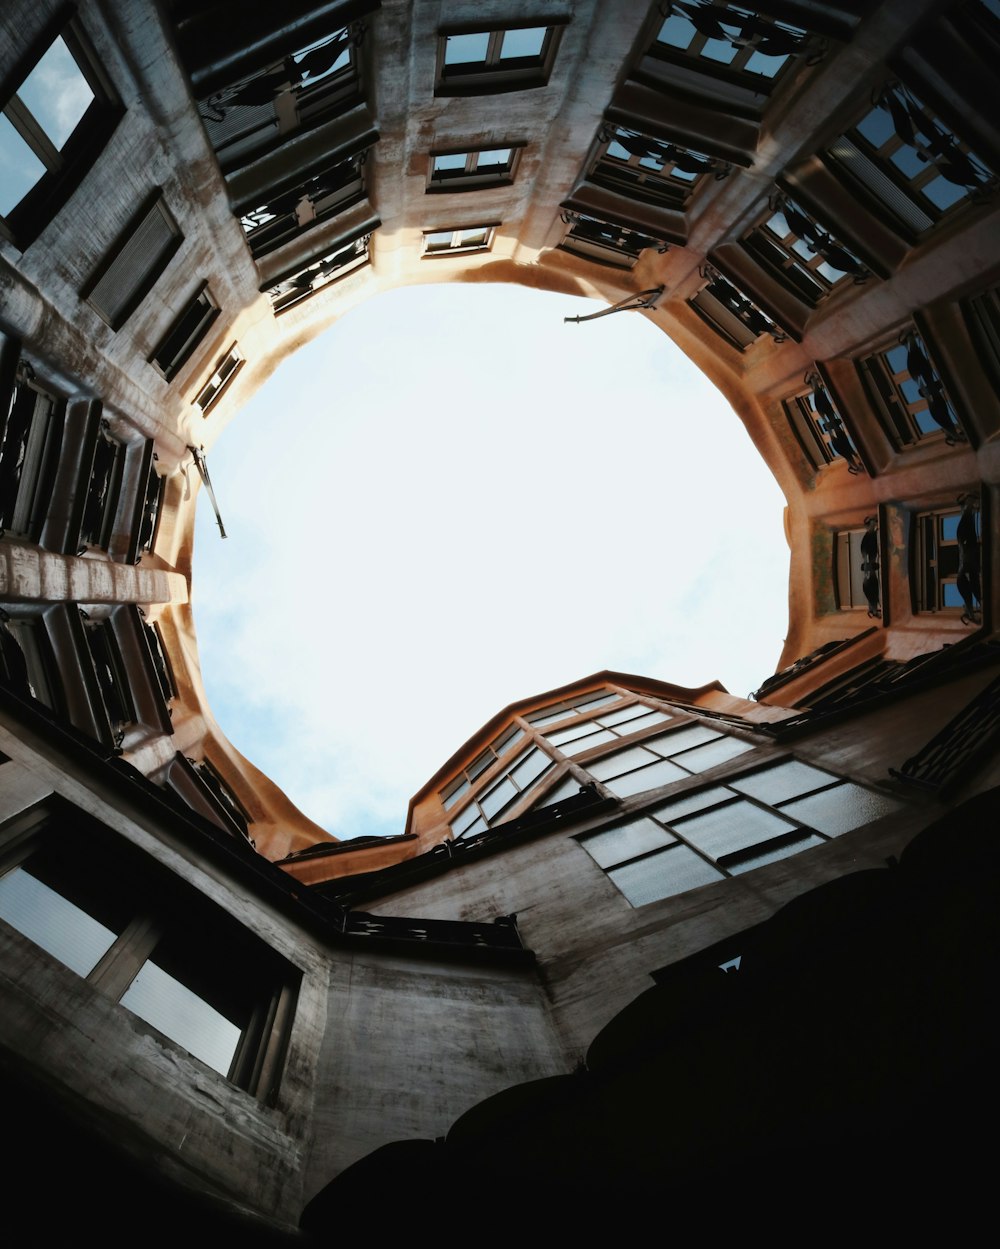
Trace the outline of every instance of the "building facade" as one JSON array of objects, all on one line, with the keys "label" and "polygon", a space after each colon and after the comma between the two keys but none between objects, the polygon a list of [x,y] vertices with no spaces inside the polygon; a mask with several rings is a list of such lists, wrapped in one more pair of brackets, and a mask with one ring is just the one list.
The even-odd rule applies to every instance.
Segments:
[{"label": "building facade", "polygon": [[[995,943],[995,864],[983,832],[996,816],[998,697],[996,506],[1000,467],[1000,119],[995,105],[1000,12],[993,0],[774,0],[755,8],[704,1],[524,4],[348,1],[228,4],[16,1],[0,11],[0,678],[0,919],[4,1071],[23,1136],[93,1157],[79,1191],[105,1166],[123,1167],[156,1208],[267,1239],[363,1216],[380,1183],[417,1189],[447,1169],[477,1192],[473,1156],[514,1184],[544,1163],[565,1191],[697,1193],[707,1172],[747,1186],[785,1167],[803,1179],[802,1138],[828,1166],[844,1151],[911,1183],[926,1179],[932,1138],[967,1132],[958,1109],[986,1077],[991,1050],[981,988]],[[305,817],[223,737],[206,703],[189,594],[194,511],[215,439],[283,359],[370,295],[405,283],[506,282],[600,298],[654,322],[721,388],[784,492],[791,559],[788,634],[778,668],[750,699],[607,671],[503,709],[415,795],[399,836],[338,841]],[[817,993],[803,949],[814,949],[827,996]]]}]

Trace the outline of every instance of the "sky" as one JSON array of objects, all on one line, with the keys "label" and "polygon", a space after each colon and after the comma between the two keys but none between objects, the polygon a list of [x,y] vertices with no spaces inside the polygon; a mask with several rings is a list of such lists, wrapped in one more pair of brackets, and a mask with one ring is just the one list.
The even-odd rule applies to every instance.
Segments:
[{"label": "sky", "polygon": [[607,668],[693,686],[716,679],[743,697],[775,669],[787,626],[788,551],[782,525],[783,498],[735,414],[717,391],[660,330],[637,313],[625,312],[578,326],[562,319],[602,308],[594,301],[514,287],[456,284],[403,288],[372,298],[282,364],[226,429],[207,458],[228,537],[222,541],[204,490],[198,502],[192,596],[202,669],[211,709],[225,735],[308,815],[337,837],[402,833],[410,798],[466,739],[505,705]]}]

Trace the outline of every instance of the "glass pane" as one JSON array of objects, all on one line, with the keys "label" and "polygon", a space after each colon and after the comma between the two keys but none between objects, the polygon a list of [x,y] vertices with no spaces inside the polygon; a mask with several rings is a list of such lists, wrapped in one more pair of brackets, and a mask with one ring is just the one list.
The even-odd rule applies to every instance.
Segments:
[{"label": "glass pane", "polygon": [[700,55],[714,62],[729,65],[735,58],[738,51],[728,40],[706,39]]},{"label": "glass pane", "polygon": [[563,720],[573,713],[572,709],[563,707],[554,711],[549,711],[541,710],[537,712],[531,713],[526,717],[530,723],[536,726],[541,726]]},{"label": "glass pane", "polygon": [[646,729],[658,724],[667,722],[672,718],[664,713],[656,711],[652,711],[619,725],[617,731],[619,735],[626,735]]},{"label": "glass pane", "polygon": [[513,766],[509,774],[521,790],[526,789],[554,763],[541,749],[534,748]]},{"label": "glass pane", "polygon": [[718,740],[681,754],[672,756],[677,764],[694,773],[706,770],[753,749],[752,744],[732,737],[723,737]]},{"label": "glass pane", "polygon": [[617,141],[612,141],[609,146],[607,151],[607,155],[624,161],[628,161],[630,157],[630,153]]},{"label": "glass pane", "polygon": [[211,1067],[224,1075],[228,1074],[242,1031],[206,1001],[150,960],[143,967],[121,999],[121,1004]]},{"label": "glass pane", "polygon": [[618,694],[600,691],[592,694],[583,696],[573,701],[572,706],[582,712],[589,712],[597,707],[620,701],[622,696]]},{"label": "glass pane", "polygon": [[736,863],[728,865],[727,870],[733,875],[743,874],[756,868],[798,853],[803,850],[816,846],[824,844],[822,839],[814,834],[810,834],[798,840],[782,846],[761,851]]},{"label": "glass pane", "polygon": [[659,787],[680,779],[687,779],[688,774],[668,760],[661,760],[651,766],[639,769],[606,783],[609,790],[618,797],[625,797]]},{"label": "glass pane", "polygon": [[940,427],[931,415],[929,410],[926,407],[921,410],[914,413],[913,418],[921,434],[925,435],[934,433],[939,431]]},{"label": "glass pane", "polygon": [[488,231],[486,227],[459,230],[459,243],[463,246],[472,246],[485,245],[487,241]]},{"label": "glass pane", "polygon": [[733,798],[732,790],[719,786],[715,786],[678,798],[652,809],[651,814],[668,823],[672,823],[675,819],[692,812],[701,811],[719,803]]},{"label": "glass pane", "polygon": [[844,782],[837,786],[784,806],[782,811],[828,835],[834,836],[862,826],[899,809],[900,804],[894,799],[850,782]]},{"label": "glass pane", "polygon": [[16,93],[38,122],[56,148],[61,149],[94,100],[94,94],[61,36],[52,44],[37,63]]},{"label": "glass pane", "polygon": [[498,149],[480,152],[477,160],[477,168],[481,171],[491,166],[506,166],[509,162],[511,158],[511,148],[505,149]]},{"label": "glass pane", "polygon": [[880,107],[875,109],[859,122],[856,129],[874,148],[881,148],[894,134],[894,129],[891,117],[887,111]]},{"label": "glass pane", "polygon": [[576,755],[591,748],[605,743],[617,741],[616,735],[606,730],[594,731],[564,744],[560,748],[565,755],[572,756]]},{"label": "glass pane", "polygon": [[521,740],[525,735],[525,731],[518,726],[508,730],[492,743],[493,748],[499,756],[511,748]]},{"label": "glass pane", "polygon": [[544,735],[547,741],[561,749],[568,743],[582,736],[588,735],[594,731],[597,722],[585,722],[577,721],[567,728],[551,732]]},{"label": "glass pane", "polygon": [[480,775],[495,761],[495,757],[492,751],[486,750],[468,765],[466,770],[470,780],[474,780]]},{"label": "glass pane", "polygon": [[616,751],[611,754],[588,764],[588,771],[600,780],[604,780],[617,776],[655,761],[657,757],[640,745]]},{"label": "glass pane", "polygon": [[964,606],[964,601],[955,582],[944,582],[941,587],[942,603],[943,607],[950,607],[959,608]]},{"label": "glass pane", "polygon": [[509,778],[505,778],[480,799],[480,805],[487,820],[492,820],[502,809],[519,796],[518,791]]},{"label": "glass pane", "polygon": [[968,193],[965,188],[942,177],[937,177],[921,188],[922,193],[940,210],[944,211],[966,197]]},{"label": "glass pane", "polygon": [[677,839],[647,818],[640,818],[615,829],[586,838],[580,842],[601,867],[608,867],[670,844]]},{"label": "glass pane", "polygon": [[723,873],[706,862],[686,846],[678,845],[650,857],[622,867],[609,870],[607,874],[632,905],[637,907],[724,878]]},{"label": "glass pane", "polygon": [[658,37],[658,41],[683,50],[687,48],[693,39],[695,32],[694,28],[690,21],[680,16],[673,15],[667,18],[661,27]]},{"label": "glass pane", "polygon": [[773,805],[831,783],[837,778],[797,760],[789,760],[774,767],[728,782],[732,788]]},{"label": "glass pane", "polygon": [[535,808],[549,806],[575,796],[580,792],[581,783],[576,776],[569,774],[560,782],[541,796],[533,805]]},{"label": "glass pane", "polygon": [[775,77],[777,73],[789,59],[787,55],[767,55],[756,50],[746,62],[745,69],[749,72],[754,73],[770,79]]},{"label": "glass pane", "polygon": [[940,517],[940,528],[942,540],[950,541],[957,541],[960,513],[955,513],[946,515]]},{"label": "glass pane", "polygon": [[445,809],[449,809],[469,790],[469,782],[463,777],[456,788],[449,794],[443,798],[443,804]]},{"label": "glass pane", "polygon": [[17,867],[0,879],[0,917],[25,936],[81,976],[87,976],[115,941],[116,934],[77,906],[31,875],[25,869]]},{"label": "glass pane", "polygon": [[435,172],[445,170],[465,170],[467,159],[467,153],[454,153],[456,154],[438,155],[434,157],[433,162]]},{"label": "glass pane", "polygon": [[638,717],[648,713],[648,708],[642,704],[632,704],[632,705],[602,714],[599,718],[599,723],[603,726],[610,727]]},{"label": "glass pane", "polygon": [[481,816],[463,830],[458,836],[461,839],[471,838],[479,833],[487,830],[488,826],[485,821]]},{"label": "glass pane", "polygon": [[547,28],[543,27],[517,29],[507,31],[502,35],[501,59],[509,59],[525,57],[540,57],[542,50]]},{"label": "glass pane", "polygon": [[702,725],[691,725],[662,735],[642,744],[665,757],[719,738],[721,734]]},{"label": "glass pane", "polygon": [[885,353],[885,358],[888,363],[893,374],[899,374],[907,371],[907,357],[908,353],[906,348],[900,345],[891,349]]},{"label": "glass pane", "polygon": [[468,830],[472,824],[481,818],[479,810],[475,802],[471,802],[467,808],[452,822],[451,826],[454,835],[459,836]]},{"label": "glass pane", "polygon": [[489,39],[489,32],[477,32],[479,33],[446,36],[445,65],[476,63],[485,63],[487,55]]},{"label": "glass pane", "polygon": [[453,235],[451,231],[431,233],[425,236],[425,246],[427,250],[438,250],[450,247]]},{"label": "glass pane", "polygon": [[0,214],[6,214],[12,211],[44,175],[46,171],[45,167],[16,131],[6,116],[0,113]]},{"label": "glass pane", "polygon": [[793,831],[795,826],[771,812],[742,799],[733,803],[688,818],[673,825],[681,836],[715,859]]},{"label": "glass pane", "polygon": [[908,179],[915,178],[924,172],[927,167],[926,161],[922,160],[914,149],[904,145],[891,155],[890,160]]}]

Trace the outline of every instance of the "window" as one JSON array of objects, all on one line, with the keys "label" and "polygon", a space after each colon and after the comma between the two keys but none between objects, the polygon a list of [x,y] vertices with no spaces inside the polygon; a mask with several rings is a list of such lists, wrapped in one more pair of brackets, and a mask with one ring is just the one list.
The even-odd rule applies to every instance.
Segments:
[{"label": "window", "polygon": [[149,361],[168,382],[172,380],[202,342],[211,326],[219,315],[220,310],[208,287],[204,281],[155,349]]},{"label": "window", "polygon": [[490,94],[543,86],[549,78],[562,30],[561,25],[524,26],[515,24],[501,29],[459,28],[439,35],[436,95]]},{"label": "window", "polygon": [[367,234],[345,244],[340,244],[317,260],[278,279],[264,289],[270,298],[275,315],[287,310],[326,286],[345,277],[368,263],[371,235]]},{"label": "window", "polygon": [[651,808],[647,813],[611,830],[580,837],[581,844],[633,906],[638,907],[731,876],[738,875],[815,846],[900,809],[896,800],[793,759],[788,759],[776,765],[744,775],[726,784],[688,793]]},{"label": "window", "polygon": [[637,733],[656,725],[668,722],[673,717],[659,710],[652,710],[639,702],[627,706],[543,735],[548,742],[566,756],[574,756],[597,746],[615,742],[617,738]]},{"label": "window", "polygon": [[364,154],[359,154],[339,161],[327,169],[314,173],[303,181],[274,190],[264,202],[255,202],[240,209],[241,224],[252,254],[256,258],[266,255],[303,233],[357,203],[364,195],[362,169]]},{"label": "window", "polygon": [[565,209],[561,219],[571,227],[560,247],[577,255],[621,268],[632,268],[643,251],[651,247],[662,253],[667,250],[667,244],[662,240],[653,238],[635,230]]},{"label": "window", "polygon": [[117,745],[121,744],[126,726],[136,722],[137,717],[124,660],[110,620],[93,621],[85,620],[84,635],[93,663],[101,696],[112,735]]},{"label": "window", "polygon": [[108,832],[80,812],[56,809],[27,835],[7,837],[0,873],[0,919],[171,1041],[258,1098],[269,1098],[275,1092],[294,1007],[296,974],[293,968],[238,923],[125,844],[116,845]]},{"label": "window", "polygon": [[963,312],[981,364],[993,382],[996,389],[1000,392],[1000,289],[991,289],[970,298],[962,304]]},{"label": "window", "polygon": [[538,746],[530,746],[516,758],[451,821],[451,827],[454,838],[470,838],[503,821],[505,813],[555,767],[555,762]]},{"label": "window", "polygon": [[518,146],[499,146],[486,149],[432,153],[431,157],[428,193],[435,193],[473,190],[493,186],[506,186],[512,183],[515,169],[520,152]]},{"label": "window", "polygon": [[155,543],[160,513],[166,487],[166,479],[157,473],[155,465],[156,457],[151,440],[143,445],[139,472],[140,484],[136,496],[136,508],[130,529],[126,558],[130,562],[138,562],[144,552],[151,552]]},{"label": "window", "polygon": [[812,373],[805,379],[813,387],[810,391],[782,402],[787,417],[798,442],[813,468],[819,469],[830,463],[846,462],[849,473],[856,474],[864,471],[855,443],[818,373]]},{"label": "window", "polygon": [[743,239],[743,247],[762,267],[807,304],[814,307],[841,283],[864,281],[870,274],[862,262],[802,210],[787,199],[780,199],[777,207],[764,222]]},{"label": "window", "polygon": [[878,525],[874,518],[868,518],[864,529],[837,532],[834,536],[834,572],[837,591],[837,605],[840,610],[866,608],[870,617],[881,616]]},{"label": "window", "polygon": [[994,173],[911,90],[899,82],[886,86],[878,102],[828,150],[828,157],[833,166],[881,208],[887,210],[904,236],[917,237],[932,227],[943,215],[970,199],[980,199],[992,192],[998,182]]},{"label": "window", "polygon": [[102,420],[95,442],[80,531],[80,541],[83,546],[107,550],[111,541],[121,490],[125,459],[125,446],[110,435],[107,421]]},{"label": "window", "polygon": [[642,202],[679,209],[684,207],[698,183],[708,174],[721,179],[732,169],[729,163],[620,126],[613,127],[588,175],[592,183]]},{"label": "window", "polygon": [[32,698],[57,714],[63,714],[65,710],[61,679],[44,621],[38,617],[12,618],[0,608],[0,664],[5,685],[19,696]]},{"label": "window", "polygon": [[825,47],[823,40],[808,34],[803,28],[772,19],[747,8],[705,0],[676,0],[661,7],[669,13],[660,26],[651,51],[654,56],[736,83],[751,84],[757,92],[767,92],[789,67],[795,57],[806,56],[811,60],[818,59]]},{"label": "window", "polygon": [[423,257],[456,255],[490,250],[497,225],[482,225],[454,229],[436,230],[425,232],[423,238]]},{"label": "window", "polygon": [[943,433],[945,442],[950,445],[966,439],[943,383],[930,359],[926,346],[918,333],[912,329],[903,335],[898,344],[859,361],[859,369],[873,403],[894,444],[901,448]]},{"label": "window", "polygon": [[514,725],[506,729],[486,747],[484,751],[464,769],[461,773],[440,792],[445,809],[449,809],[467,793],[471,785],[498,759],[521,740],[525,735],[524,730],[518,726]]},{"label": "window", "polygon": [[180,246],[182,237],[159,192],[133,219],[81,293],[112,330],[117,331],[145,298]]},{"label": "window", "polygon": [[53,39],[50,35],[35,49],[30,63],[14,74],[14,91],[0,107],[0,232],[22,249],[32,242],[53,217],[94,162],[122,112],[107,81],[77,22],[71,20]]},{"label": "window", "polygon": [[587,762],[586,770],[616,797],[622,798],[659,787],[715,767],[752,749],[752,744],[699,724],[687,725]]},{"label": "window", "polygon": [[344,28],[302,47],[281,61],[273,63],[199,101],[199,113],[224,173],[231,171],[284,142],[291,134],[311,128],[343,112],[359,97],[357,49],[361,33]]},{"label": "window", "polygon": [[618,693],[610,692],[603,688],[574,698],[550,705],[528,713],[523,718],[536,728],[564,720],[571,716],[587,715],[598,708],[623,701],[624,696]]},{"label": "window", "polygon": [[777,342],[783,342],[786,336],[773,321],[729,281],[710,266],[704,265],[702,274],[709,279],[708,284],[689,300],[690,307],[719,335],[738,350],[743,351],[763,334],[768,334]]},{"label": "window", "polygon": [[960,614],[963,622],[980,624],[982,620],[982,584],[981,519],[979,501],[976,496],[964,496],[960,507],[917,514],[916,523],[914,597],[916,612],[948,612]]},{"label": "window", "polygon": [[4,533],[37,541],[48,513],[61,444],[65,405],[36,383],[34,369],[24,360],[19,363],[6,414],[0,409],[4,421],[0,433],[0,528]]},{"label": "window", "polygon": [[221,397],[242,367],[245,361],[235,343],[220,360],[212,375],[196,396],[194,402],[202,411],[206,416],[208,412]]}]

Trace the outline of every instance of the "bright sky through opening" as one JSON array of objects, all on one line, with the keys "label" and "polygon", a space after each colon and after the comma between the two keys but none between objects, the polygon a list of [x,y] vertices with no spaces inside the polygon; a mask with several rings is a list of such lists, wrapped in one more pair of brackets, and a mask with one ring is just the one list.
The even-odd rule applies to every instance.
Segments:
[{"label": "bright sky through opening", "polygon": [[449,284],[399,290],[371,299],[285,362],[232,422],[208,457],[229,539],[221,542],[205,492],[198,504],[193,599],[200,657],[211,709],[224,733],[308,815],[339,838],[402,832],[409,798],[468,736],[507,704],[606,668],[694,686],[717,678],[743,697],[775,669],[787,623],[788,552],[782,528],[783,497],[735,414],[719,393],[656,326],[632,311],[578,326],[562,320],[603,306],[587,300],[505,286]]}]

